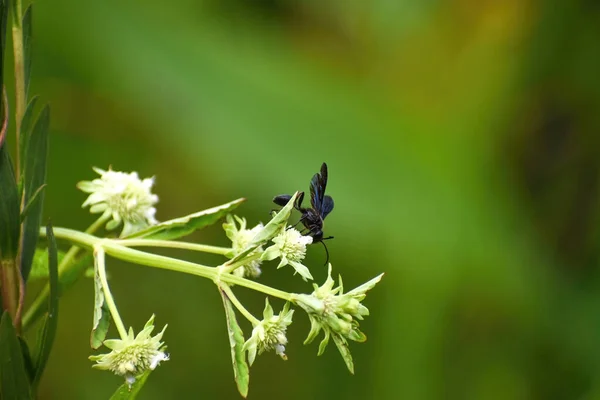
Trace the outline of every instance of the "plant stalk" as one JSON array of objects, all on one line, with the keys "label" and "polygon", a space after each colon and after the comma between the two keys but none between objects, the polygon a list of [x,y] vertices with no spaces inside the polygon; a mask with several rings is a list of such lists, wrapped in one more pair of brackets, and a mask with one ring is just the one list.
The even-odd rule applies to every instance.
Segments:
[{"label": "plant stalk", "polygon": [[[119,259],[142,265],[195,275],[217,281],[222,281],[227,283],[245,287],[275,297],[288,301],[292,301],[292,294],[240,277],[230,274],[224,274],[216,268],[159,255],[144,252],[128,248],[119,244],[119,240],[105,239],[101,239],[94,236],[70,229],[58,227],[54,229],[55,236],[60,239],[67,240],[77,245],[90,249],[95,245],[101,242],[101,244],[107,254]],[[43,231],[41,235],[46,235]]]},{"label": "plant stalk", "polygon": [[121,338],[123,340],[127,339],[127,331],[119,314],[107,281],[105,265],[105,254],[101,245],[94,246],[94,254],[96,261],[98,276],[99,277],[104,295],[104,299],[108,307],[114,322]]},{"label": "plant stalk", "polygon": [[14,5],[15,9],[13,14],[12,27],[13,48],[14,62],[15,92],[15,113],[16,135],[16,176],[18,182],[20,178],[20,151],[19,146],[22,120],[26,107],[27,95],[25,89],[24,48],[22,22],[22,0],[15,0]]},{"label": "plant stalk", "polygon": [[226,284],[222,284],[218,287],[224,291],[227,297],[243,316],[251,322],[253,326],[259,325],[260,321],[249,312],[241,303],[237,298],[230,287]]},{"label": "plant stalk", "polygon": [[227,248],[194,243],[165,240],[139,239],[123,239],[118,241],[118,244],[128,247],[151,247],[172,248],[188,250],[209,253],[214,254],[225,255],[233,250],[231,248]]}]

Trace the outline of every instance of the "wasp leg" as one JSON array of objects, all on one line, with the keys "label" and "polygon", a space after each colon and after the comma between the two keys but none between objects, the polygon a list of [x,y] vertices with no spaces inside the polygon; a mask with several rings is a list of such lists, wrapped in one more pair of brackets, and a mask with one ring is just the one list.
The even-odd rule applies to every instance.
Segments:
[{"label": "wasp leg", "polygon": [[288,229],[290,229],[295,228],[295,227],[306,219],[306,217],[301,217],[299,221],[296,224],[288,226],[287,230]]}]

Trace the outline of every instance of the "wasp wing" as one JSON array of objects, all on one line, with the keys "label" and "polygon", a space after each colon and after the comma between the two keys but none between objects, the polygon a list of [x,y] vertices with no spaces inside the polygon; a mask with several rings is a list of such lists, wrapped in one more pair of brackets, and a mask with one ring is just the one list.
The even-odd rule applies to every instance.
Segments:
[{"label": "wasp wing", "polygon": [[334,202],[331,196],[325,195],[323,201],[323,206],[321,211],[322,219],[326,219],[324,218],[333,210],[334,206]]},{"label": "wasp wing", "polygon": [[326,188],[328,176],[327,164],[323,162],[320,172],[314,175],[312,179],[310,184],[311,204],[314,210],[315,210],[322,215],[324,196]]}]

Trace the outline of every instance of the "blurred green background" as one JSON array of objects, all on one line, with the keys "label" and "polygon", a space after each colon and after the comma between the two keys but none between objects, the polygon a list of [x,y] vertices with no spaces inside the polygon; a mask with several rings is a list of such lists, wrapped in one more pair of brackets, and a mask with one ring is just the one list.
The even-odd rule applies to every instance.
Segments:
[{"label": "blurred green background", "polygon": [[[329,191],[337,205],[325,224],[334,272],[342,274],[349,289],[385,271],[383,282],[364,300],[372,315],[361,324],[370,340],[351,346],[357,373],[351,377],[333,344],[317,359],[317,344],[301,345],[310,325],[299,311],[290,330],[287,363],[268,353],[258,358],[251,371],[250,398],[323,399],[591,399],[600,396],[599,168],[600,164],[600,8],[595,1],[526,0],[484,1],[318,1],[266,0],[90,1],[54,0],[35,3],[32,90],[52,105],[51,157],[45,211],[55,225],[85,229],[94,219],[80,206],[85,197],[75,189],[75,182],[94,178],[92,166],[138,171],[142,177],[156,175],[155,191],[160,197],[157,217],[163,221],[245,196],[249,201],[238,210],[252,224],[267,221],[273,195],[305,189],[323,160],[330,165]],[[237,398],[221,301],[209,280],[109,261],[113,292],[126,323],[139,329],[153,312],[159,326],[169,323],[165,337],[172,358],[153,374],[140,398]],[[91,369],[89,342],[93,305],[93,282],[84,279],[62,299],[58,338],[39,394],[42,399],[106,399],[121,382],[118,377]],[[265,268],[261,281],[303,293],[312,289],[285,268],[274,274],[274,265]],[[307,262],[319,284],[325,279],[324,251],[312,246]],[[218,225],[193,236],[193,240],[227,245],[224,233]],[[264,297],[241,289],[239,294],[256,314],[262,312]],[[191,260],[215,264],[219,257],[175,253]]]}]

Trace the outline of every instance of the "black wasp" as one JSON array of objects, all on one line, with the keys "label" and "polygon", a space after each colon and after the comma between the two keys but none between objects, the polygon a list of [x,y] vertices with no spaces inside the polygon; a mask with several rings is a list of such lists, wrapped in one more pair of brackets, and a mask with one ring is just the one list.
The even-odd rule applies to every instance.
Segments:
[{"label": "black wasp", "polygon": [[[301,233],[304,234],[308,233],[313,239],[313,243],[321,242],[325,248],[327,256],[326,265],[329,259],[329,254],[326,246],[323,241],[329,239],[333,239],[333,236],[323,237],[323,230],[324,220],[334,207],[334,202],[331,196],[325,195],[328,176],[327,164],[323,163],[319,172],[313,176],[310,183],[311,207],[307,208],[302,207],[302,203],[304,198],[304,192],[300,192],[295,202],[294,206],[302,215],[298,223],[302,222],[305,228]],[[285,206],[293,196],[289,195],[279,195],[274,197],[273,202],[280,206]]]}]

